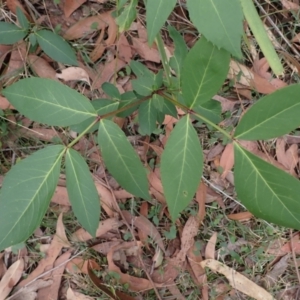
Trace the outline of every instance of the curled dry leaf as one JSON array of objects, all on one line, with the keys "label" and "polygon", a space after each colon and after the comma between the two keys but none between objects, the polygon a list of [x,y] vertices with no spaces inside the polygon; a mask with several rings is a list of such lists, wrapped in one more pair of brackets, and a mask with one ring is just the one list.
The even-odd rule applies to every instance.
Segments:
[{"label": "curled dry leaf", "polygon": [[206,246],[205,253],[205,258],[208,259],[214,259],[215,257],[215,250],[217,238],[217,232],[214,232],[210,238]]},{"label": "curled dry leaf", "polygon": [[240,221],[246,221],[250,220],[253,216],[250,212],[246,211],[247,212],[241,212],[233,214],[230,214],[226,216],[231,220]]},{"label": "curled dry leaf", "polygon": [[276,154],[278,162],[282,164],[289,171],[291,175],[296,176],[294,169],[295,168],[297,164],[299,159],[298,156],[298,147],[295,143],[289,147],[287,151],[285,150],[286,148],[286,143],[283,138],[278,138],[276,144]]},{"label": "curled dry leaf", "polygon": [[6,298],[14,287],[17,284],[21,277],[24,269],[24,261],[23,259],[19,259],[11,265],[1,280],[0,285],[0,300],[5,300]]},{"label": "curled dry leaf", "polygon": [[199,208],[198,209],[199,225],[203,220],[204,218],[206,213],[205,210],[205,203],[206,199],[207,189],[206,185],[201,181],[198,187],[196,194],[196,200],[198,203]]},{"label": "curled dry leaf", "polygon": [[147,234],[160,248],[163,252],[165,252],[165,248],[160,234],[157,229],[148,219],[143,216],[138,216],[140,217],[133,216],[127,211],[122,211],[122,213],[127,223],[141,230]]},{"label": "curled dry leaf", "polygon": [[90,83],[89,76],[85,70],[79,67],[69,67],[62,70],[61,73],[56,73],[56,77],[65,81],[69,81],[73,80],[80,81],[84,81],[88,83],[90,86]]},{"label": "curled dry leaf", "polygon": [[117,208],[112,194],[111,191],[100,183],[96,181],[95,180],[95,185],[97,190],[100,197],[101,206],[108,215],[109,217],[113,218],[118,210],[118,208]]},{"label": "curled dry leaf", "polygon": [[228,280],[232,287],[249,296],[257,300],[272,300],[274,299],[272,295],[262,288],[247,278],[243,275],[239,273],[218,261],[213,259],[208,259],[200,263],[203,268],[207,267],[216,272],[223,274]]},{"label": "curled dry leaf", "polygon": [[[96,232],[96,237],[99,237],[103,235],[111,230],[114,230],[120,227],[123,223],[120,221],[114,218],[110,218],[100,222],[98,228]],[[82,228],[78,230],[72,235],[72,240],[75,241],[80,241],[82,242],[87,241],[93,238],[89,233]]]},{"label": "curled dry leaf", "polygon": [[27,60],[31,69],[40,77],[43,78],[47,78],[52,79],[58,81],[58,80],[56,77],[56,72],[52,66],[44,59],[41,57],[37,56],[33,54],[29,54],[27,58]]},{"label": "curled dry leaf", "polygon": [[229,172],[233,167],[234,163],[234,151],[233,144],[231,143],[229,144],[227,144],[221,156],[220,161],[220,165],[223,169],[223,172],[221,176],[222,179],[226,178],[226,177]]},{"label": "curled dry leaf", "polygon": [[61,212],[60,214],[57,221],[56,234],[58,238],[59,238],[61,243],[63,247],[67,248],[71,247],[71,245],[66,235],[65,229],[62,218],[63,218],[63,214]]},{"label": "curled dry leaf", "polygon": [[84,3],[88,0],[65,0],[63,8],[65,17],[67,18],[78,8]]}]

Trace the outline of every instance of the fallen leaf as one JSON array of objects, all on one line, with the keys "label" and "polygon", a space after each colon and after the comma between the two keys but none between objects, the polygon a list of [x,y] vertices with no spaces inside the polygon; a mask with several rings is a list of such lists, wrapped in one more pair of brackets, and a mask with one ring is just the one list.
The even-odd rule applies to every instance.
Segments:
[{"label": "fallen leaf", "polygon": [[69,287],[67,291],[67,296],[66,294],[67,300],[93,300],[94,298],[87,296],[78,292],[74,291]]},{"label": "fallen leaf", "polygon": [[214,232],[210,238],[206,246],[205,253],[205,258],[208,259],[214,259],[215,257],[215,250],[217,238],[217,232]]},{"label": "fallen leaf", "polygon": [[220,165],[223,169],[223,171],[221,177],[223,179],[226,177],[229,172],[233,167],[234,163],[234,151],[233,144],[231,143],[229,144],[227,144],[221,156],[220,161]]},{"label": "fallen leaf", "polygon": [[61,212],[60,214],[57,221],[56,232],[57,237],[60,239],[60,243],[61,243],[63,247],[67,248],[71,247],[71,245],[66,235],[65,229],[62,218],[63,218],[63,214]]},{"label": "fallen leaf", "polygon": [[82,257],[76,257],[74,258],[66,264],[66,270],[71,274],[77,274],[79,273],[88,274],[88,265],[90,265],[91,266],[93,270],[101,270],[101,268],[95,260],[91,259],[85,259]]},{"label": "fallen leaf", "polygon": [[17,0],[7,0],[6,3],[7,6],[9,10],[15,14],[16,14],[16,10],[18,6],[24,14],[28,20],[32,21],[32,18],[31,17],[24,8],[22,4]]},{"label": "fallen leaf", "polygon": [[0,109],[4,110],[9,109],[14,109],[12,105],[10,103],[5,97],[1,96],[0,97]]},{"label": "fallen leaf", "polygon": [[186,300],[186,299],[181,293],[177,286],[176,286],[174,282],[172,284],[171,282],[169,286],[168,284],[168,289],[170,292],[175,298],[175,299],[182,300]]},{"label": "fallen leaf", "polygon": [[282,164],[289,171],[291,175],[296,176],[296,174],[294,170],[297,164],[299,159],[298,154],[298,147],[295,143],[289,147],[287,151],[285,150],[286,146],[286,142],[282,138],[278,138],[276,144],[276,154],[278,162]]},{"label": "fallen leaf", "polygon": [[148,61],[153,61],[151,62],[159,63],[160,61],[160,56],[158,51],[156,47],[155,49],[154,46],[150,47],[147,41],[144,42],[142,41],[138,38],[132,37],[131,40],[132,40],[133,46],[132,46],[136,53],[142,57],[144,59]]},{"label": "fallen leaf", "polygon": [[23,259],[19,259],[11,265],[0,281],[0,300],[5,300],[6,298],[14,287],[17,284],[21,277],[24,270],[24,261]]},{"label": "fallen leaf", "polygon": [[121,243],[121,240],[117,240],[119,241],[111,241],[105,242],[92,246],[93,249],[101,254],[106,256],[111,248]]},{"label": "fallen leaf", "polygon": [[3,252],[4,253],[0,253],[0,280],[6,272],[7,270],[6,266],[3,260],[3,257],[5,253]]},{"label": "fallen leaf", "polygon": [[249,296],[257,300],[272,300],[274,299],[272,295],[262,288],[247,278],[243,275],[239,273],[220,262],[216,260],[212,259],[207,259],[200,263],[203,268],[206,267],[210,268],[213,271],[223,274],[228,280],[232,287]]},{"label": "fallen leaf", "polygon": [[102,184],[96,181],[95,180],[95,185],[97,190],[100,197],[100,201],[102,209],[107,213],[109,217],[113,218],[118,210],[115,203],[116,203],[110,190],[107,188]]},{"label": "fallen leaf", "polygon": [[230,220],[241,221],[246,221],[250,220],[253,216],[250,212],[246,211],[247,212],[241,212],[233,214],[228,214],[227,216]]},{"label": "fallen leaf", "polygon": [[290,11],[294,11],[298,12],[300,8],[299,5],[300,4],[294,3],[291,1],[285,0],[281,0],[282,6],[288,10]]},{"label": "fallen leaf", "polygon": [[69,67],[62,70],[61,73],[56,73],[56,77],[65,81],[69,81],[73,80],[84,81],[88,83],[89,86],[90,84],[89,76],[85,70],[79,67]]},{"label": "fallen leaf", "polygon": [[65,206],[71,206],[71,204],[68,197],[68,193],[66,187],[64,186],[57,186],[54,194],[51,200],[52,203],[54,203]]},{"label": "fallen leaf", "polygon": [[198,187],[196,194],[196,201],[197,201],[199,206],[198,211],[199,223],[201,223],[204,219],[206,213],[205,210],[205,205],[207,190],[206,185],[201,181]]},{"label": "fallen leaf", "polygon": [[129,63],[133,57],[131,47],[124,33],[122,33],[118,39],[117,43],[117,47],[119,58],[123,60],[127,63]]},{"label": "fallen leaf", "polygon": [[[110,218],[100,222],[96,232],[96,237],[100,237],[106,233],[111,230],[114,230],[120,227],[123,223],[120,221],[114,218]],[[72,239],[73,241],[82,242],[89,240],[93,238],[87,231],[82,228],[78,230],[72,235]]]},{"label": "fallen leaf", "polygon": [[58,81],[58,79],[56,77],[56,72],[52,66],[44,59],[41,57],[37,56],[33,54],[29,54],[27,57],[27,62],[29,63],[29,67],[40,77],[43,78],[47,78],[52,79],[56,81]]},{"label": "fallen leaf", "polygon": [[70,15],[84,3],[88,0],[65,0],[64,3],[63,8],[65,17],[67,18],[71,16]]}]

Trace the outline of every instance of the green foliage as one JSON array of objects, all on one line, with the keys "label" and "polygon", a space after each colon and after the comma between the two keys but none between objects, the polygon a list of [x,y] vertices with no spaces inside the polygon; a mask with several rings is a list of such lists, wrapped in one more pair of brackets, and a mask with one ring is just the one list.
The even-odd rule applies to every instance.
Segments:
[{"label": "green foliage", "polygon": [[[18,163],[6,174],[0,196],[0,251],[9,246],[23,242],[28,238],[39,224],[46,211],[56,186],[61,170],[61,162],[64,157],[68,193],[75,215],[86,230],[94,236],[99,223],[100,209],[98,194],[89,170],[83,157],[71,147],[86,134],[98,131],[98,146],[107,169],[120,185],[134,196],[149,200],[150,196],[146,169],[123,131],[110,119],[114,116],[127,117],[137,110],[138,130],[142,135],[153,135],[167,114],[177,118],[177,107],[185,111],[185,116],[180,119],[171,133],[161,157],[160,168],[163,188],[169,211],[173,221],[191,202],[200,182],[203,170],[203,155],[198,134],[192,122],[198,120],[223,134],[225,140],[234,142],[235,170],[235,184],[239,199],[257,216],[284,226],[300,229],[300,203],[297,199],[300,192],[300,184],[298,180],[257,157],[240,146],[239,140],[249,140],[270,139],[289,132],[299,126],[299,87],[295,85],[282,89],[261,99],[246,112],[239,123],[233,137],[217,125],[221,120],[221,105],[212,98],[222,87],[229,68],[230,56],[241,57],[240,45],[243,17],[240,2],[236,0],[188,0],[187,4],[192,21],[203,36],[189,51],[180,33],[172,27],[168,27],[169,34],[175,45],[174,55],[168,61],[159,32],[177,1],[153,0],[146,1],[147,27],[150,45],[155,39],[161,55],[164,71],[152,72],[144,64],[132,60],[130,67],[135,77],[131,82],[134,90],[121,94],[113,84],[104,83],[102,88],[109,99],[98,99],[91,102],[87,98],[63,84],[49,79],[33,78],[22,79],[3,89],[3,94],[19,113],[34,121],[48,125],[69,127],[80,134],[67,145],[48,146]],[[38,44],[48,56],[59,62],[72,65],[77,65],[76,55],[70,45],[58,35],[45,29],[30,29],[30,24],[19,9],[16,14],[21,27],[0,21],[0,44],[13,44],[25,38],[33,45]],[[126,30],[135,18],[137,1],[118,1],[118,22],[120,30]],[[241,0],[245,15],[245,0]]]}]

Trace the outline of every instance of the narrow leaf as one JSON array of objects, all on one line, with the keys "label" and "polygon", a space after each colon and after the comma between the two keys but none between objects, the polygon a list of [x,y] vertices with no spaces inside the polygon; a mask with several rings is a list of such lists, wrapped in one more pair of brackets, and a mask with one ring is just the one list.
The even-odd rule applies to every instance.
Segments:
[{"label": "narrow leaf", "polygon": [[281,170],[266,162],[244,149],[236,143],[234,145],[235,163],[234,176],[236,189],[238,197],[248,210],[256,216],[279,225],[297,229],[300,229],[300,204],[299,200],[300,190],[300,182],[292,176]]},{"label": "narrow leaf", "polygon": [[152,99],[142,103],[140,106],[138,111],[139,117],[140,132],[144,135],[151,135],[151,134],[156,128],[157,110],[155,107]]},{"label": "narrow leaf", "polygon": [[199,184],[201,178],[203,166],[203,155],[201,146],[196,132],[191,123],[188,114],[177,123],[168,140],[161,159],[161,175],[163,187],[169,211],[173,220],[176,220],[179,214],[190,202],[193,198]]},{"label": "narrow leaf", "polygon": [[125,31],[129,29],[132,23],[136,18],[137,10],[136,8],[138,0],[130,0],[128,5],[126,5],[126,6],[119,16],[115,19],[119,27],[119,32],[121,32]]},{"label": "narrow leaf", "polygon": [[31,235],[41,222],[45,214],[55,190],[59,178],[61,161],[64,149],[62,145],[56,145],[45,148],[36,152],[27,158],[18,163],[8,172],[3,181],[0,197],[0,218],[1,222],[0,231],[0,251],[8,247],[24,241]]},{"label": "narrow leaf", "polygon": [[40,46],[45,53],[54,60],[65,64],[78,66],[78,64],[75,53],[71,46],[60,36],[48,30],[38,30],[40,31],[36,32],[37,40]]},{"label": "narrow leaf", "polygon": [[98,115],[88,99],[74,90],[58,82],[49,79],[41,78],[27,78],[18,81],[4,90],[3,93],[16,109],[27,117],[34,121],[56,126],[69,126],[80,122],[90,117],[95,117]]},{"label": "narrow leaf", "polygon": [[0,44],[6,45],[10,45],[15,43],[23,39],[27,34],[27,30],[21,28],[13,24],[4,22],[0,22]]},{"label": "narrow leaf", "polygon": [[217,93],[227,76],[229,68],[230,56],[228,52],[222,49],[218,49],[218,47],[212,44],[202,37],[193,47],[188,54],[183,64],[182,79],[182,94],[186,105],[191,109],[208,101]]},{"label": "narrow leaf", "polygon": [[89,169],[85,161],[81,155],[76,151],[72,149],[68,149],[66,156],[66,180],[68,195],[75,215],[85,230],[86,230],[93,236],[95,236],[98,227],[100,215],[100,203],[98,193],[94,183]]},{"label": "narrow leaf", "polygon": [[237,127],[235,133],[235,138],[239,139],[248,140],[270,139],[276,137],[286,134],[298,127],[300,124],[299,113],[300,115],[300,104],[299,99],[300,87],[298,83],[281,89],[262,98],[249,109],[242,118]]},{"label": "narrow leaf", "polygon": [[187,0],[187,5],[190,17],[193,23],[202,34],[210,41],[218,47],[221,47],[226,50],[234,56],[238,58],[242,57],[240,45],[241,39],[243,32],[243,12],[239,0]]},{"label": "narrow leaf", "polygon": [[153,42],[160,29],[162,28],[167,19],[174,8],[177,1],[175,0],[148,0],[146,4],[146,21],[147,25],[148,41],[149,45],[152,45]]},{"label": "narrow leaf", "polygon": [[18,21],[20,25],[23,29],[28,30],[30,26],[30,24],[22,10],[17,6],[16,10],[16,14],[17,14]]},{"label": "narrow leaf", "polygon": [[142,198],[146,199],[150,198],[148,191],[148,182],[145,168],[143,166],[138,156],[127,139],[124,133],[116,124],[111,121],[104,119],[100,121],[98,135],[98,142],[105,163],[109,171],[121,186],[131,193]]}]

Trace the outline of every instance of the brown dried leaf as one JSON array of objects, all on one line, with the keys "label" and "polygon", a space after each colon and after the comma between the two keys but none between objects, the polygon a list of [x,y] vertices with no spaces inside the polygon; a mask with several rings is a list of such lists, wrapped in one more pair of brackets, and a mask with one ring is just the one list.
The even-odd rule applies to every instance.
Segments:
[{"label": "brown dried leaf", "polygon": [[[96,232],[96,237],[99,237],[103,235],[111,230],[114,230],[118,228],[122,225],[122,222],[114,218],[110,218],[100,222],[98,228]],[[82,228],[78,230],[72,235],[72,240],[75,241],[79,241],[83,242],[89,240],[93,238],[89,233]]]},{"label": "brown dried leaf", "polygon": [[51,200],[52,203],[54,203],[65,206],[71,206],[71,204],[68,197],[68,193],[66,187],[64,186],[57,186],[54,194]]},{"label": "brown dried leaf", "polygon": [[32,18],[31,17],[24,8],[22,4],[17,0],[7,0],[6,3],[6,4],[10,11],[14,13],[15,14],[16,14],[16,10],[18,6],[25,15],[28,20],[32,21]]},{"label": "brown dried leaf", "polygon": [[95,180],[95,185],[97,190],[100,197],[100,201],[102,209],[107,213],[109,217],[113,218],[118,210],[118,208],[116,207],[114,199],[112,194],[110,190],[100,183],[96,181]]},{"label": "brown dried leaf", "polygon": [[248,212],[241,212],[233,214],[230,214],[226,216],[231,220],[240,221],[246,221],[250,220],[253,216],[250,212],[246,211]]},{"label": "brown dried leaf", "polygon": [[217,238],[217,232],[214,232],[210,238],[206,246],[205,253],[205,258],[208,259],[214,259],[215,257],[215,250]]},{"label": "brown dried leaf", "polygon": [[93,270],[101,270],[101,268],[95,260],[91,259],[89,259],[87,260],[81,257],[76,257],[74,258],[66,264],[66,270],[71,274],[77,274],[79,273],[88,274],[88,268],[89,264],[91,266]]},{"label": "brown dried leaf", "polygon": [[146,218],[143,216],[138,216],[140,217],[133,216],[127,211],[122,211],[122,213],[127,223],[133,226],[134,226],[145,233],[160,247],[163,252],[165,252],[165,248],[160,234],[156,227]]},{"label": "brown dried leaf", "polygon": [[122,33],[118,39],[117,43],[117,47],[119,56],[119,58],[123,60],[127,63],[129,63],[133,57],[131,47],[124,33]]},{"label": "brown dried leaf", "polygon": [[46,60],[41,57],[37,56],[33,54],[29,54],[27,57],[27,60],[31,69],[40,77],[43,78],[47,78],[52,79],[56,81],[58,81],[58,79],[56,77],[56,72],[53,68]]},{"label": "brown dried leaf", "polygon": [[188,261],[190,265],[194,275],[197,281],[196,284],[203,286],[206,282],[205,270],[201,267],[200,262],[203,261],[201,253],[201,252],[198,250],[194,242],[194,245],[191,247],[187,253],[187,255]]},{"label": "brown dried leaf", "polygon": [[110,241],[94,245],[94,246],[91,247],[96,251],[106,256],[111,248],[119,244],[120,244],[121,240],[117,240],[119,241]]},{"label": "brown dried leaf", "polygon": [[65,229],[62,218],[63,216],[63,214],[61,212],[60,214],[57,221],[56,232],[57,237],[59,238],[61,243],[63,247],[67,248],[71,247],[71,245],[66,235]]},{"label": "brown dried leaf", "polygon": [[63,8],[65,17],[67,18],[71,16],[70,15],[84,3],[88,0],[65,0]]},{"label": "brown dried leaf", "polygon": [[229,144],[227,144],[221,156],[220,161],[220,165],[223,169],[223,174],[222,172],[221,178],[224,179],[229,172],[233,167],[234,163],[234,151],[233,144],[231,143]]},{"label": "brown dried leaf", "polygon": [[175,298],[175,299],[182,300],[186,300],[186,298],[182,295],[180,291],[177,287],[174,282],[172,284],[171,282],[168,286],[168,288],[170,292]]},{"label": "brown dried leaf", "polygon": [[282,164],[292,175],[296,175],[294,169],[296,166],[298,162],[298,147],[295,143],[289,147],[287,151],[285,151],[286,146],[286,142],[282,138],[278,138],[276,144],[276,154],[278,162]]},{"label": "brown dried leaf", "polygon": [[5,300],[6,298],[14,287],[17,284],[21,277],[24,270],[24,261],[23,259],[19,259],[11,265],[1,280],[0,285],[0,300]]},{"label": "brown dried leaf", "polygon": [[232,287],[249,296],[255,299],[260,300],[274,300],[273,296],[271,295],[265,290],[247,278],[243,275],[230,268],[216,260],[212,259],[208,259],[200,263],[203,268],[207,267],[216,272],[223,274],[228,280]]},{"label": "brown dried leaf", "polygon": [[75,291],[74,291],[69,287],[67,291],[67,296],[66,294],[67,300],[92,300],[95,299],[90,297]]},{"label": "brown dried leaf", "polygon": [[205,210],[205,205],[207,190],[206,185],[201,181],[197,190],[196,195],[196,200],[198,203],[199,207],[198,211],[199,223],[201,223],[202,222],[204,218],[206,213]]},{"label": "brown dried leaf", "polygon": [[61,73],[56,73],[56,77],[65,81],[71,81],[73,80],[84,81],[88,83],[89,86],[90,84],[89,76],[85,70],[79,67],[69,67],[62,70]]},{"label": "brown dried leaf", "polygon": [[160,56],[158,51],[156,47],[155,49],[153,45],[152,47],[149,46],[147,41],[144,42],[142,41],[138,38],[132,37],[133,48],[137,54],[138,54],[144,59],[148,61],[150,61],[158,63],[160,62]]},{"label": "brown dried leaf", "polygon": [[14,109],[13,107],[8,100],[4,97],[0,96],[0,109],[4,110],[7,109]]},{"label": "brown dried leaf", "polygon": [[281,0],[282,6],[288,10],[291,11],[297,11],[297,13],[300,9],[299,4],[295,3],[294,3],[291,1],[285,0]]}]

